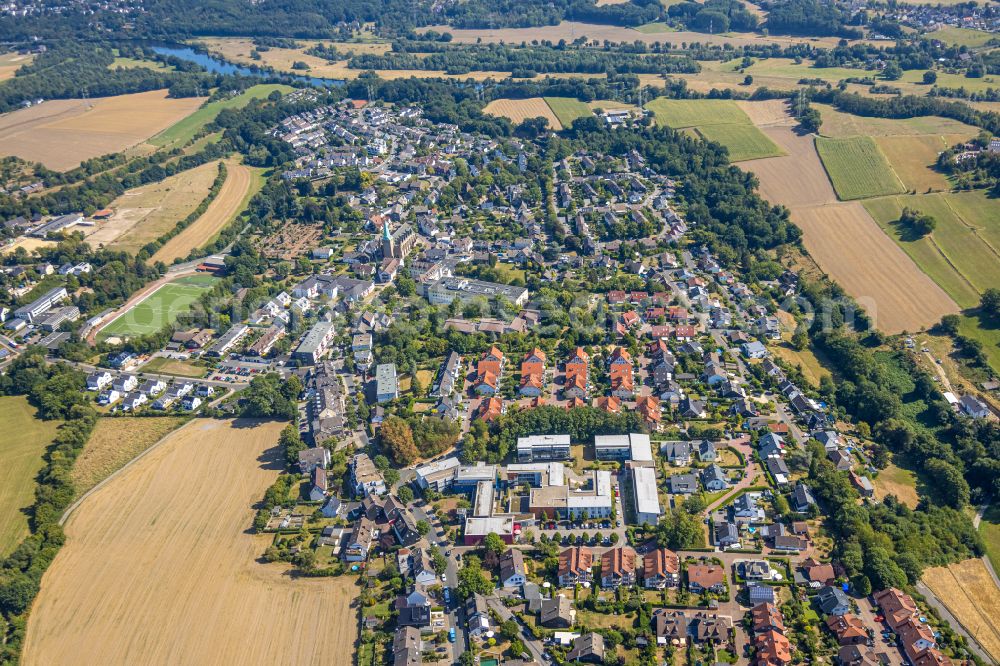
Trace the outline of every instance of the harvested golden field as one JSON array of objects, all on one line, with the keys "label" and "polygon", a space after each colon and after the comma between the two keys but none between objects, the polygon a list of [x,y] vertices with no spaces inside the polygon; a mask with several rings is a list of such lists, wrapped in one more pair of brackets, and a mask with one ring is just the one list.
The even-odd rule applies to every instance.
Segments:
[{"label": "harvested golden field", "polygon": [[66,170],[76,166],[85,159],[121,151],[136,145],[180,120],[197,109],[204,98],[169,99],[165,90],[85,100],[50,100],[36,106],[0,115],[0,155],[15,155],[27,160],[40,162],[51,169]]},{"label": "harvested golden field", "polygon": [[344,666],[351,664],[358,617],[352,605],[357,592],[355,577],[313,579],[291,578],[284,567],[257,562],[268,538],[247,533],[254,515],[253,508],[282,467],[277,443],[281,422],[197,420],[170,435],[168,440],[85,499],[66,523],[67,542],[45,575],[29,619],[22,663],[26,665],[78,664],[318,664]]},{"label": "harvested golden field", "polygon": [[795,122],[789,114],[788,103],[782,99],[761,101],[736,101],[736,105],[750,118],[753,123],[759,127],[774,126],[792,126]]},{"label": "harvested golden field", "polygon": [[785,152],[785,156],[761,159],[742,165],[759,177],[761,195],[773,203],[780,203],[794,210],[796,207],[837,202],[836,195],[816,152],[812,137],[795,133],[790,126],[770,125],[760,129]]},{"label": "harvested golden field", "polygon": [[823,270],[833,277],[865,310],[879,329],[890,334],[927,328],[938,322],[943,315],[957,313],[959,309],[955,302],[914,263],[879,227],[859,202],[847,202],[792,209],[792,219],[803,230],[805,246]]},{"label": "harvested golden field", "polygon": [[15,52],[0,54],[0,82],[13,77],[18,69],[24,65],[28,64],[33,60],[33,56],[19,54]]},{"label": "harvested golden field", "polygon": [[447,26],[429,26],[419,29],[420,32],[431,30],[451,32],[454,43],[495,43],[518,44],[523,41],[527,42],[549,40],[554,42],[564,38],[568,43],[580,37],[586,37],[591,41],[631,42],[658,43],[668,42],[674,44],[697,42],[702,44],[739,46],[751,44],[780,44],[784,45],[803,44],[832,48],[840,41],[836,37],[820,38],[807,38],[776,36],[764,36],[751,33],[732,33],[725,35],[715,35],[685,31],[667,32],[644,32],[630,28],[568,21],[564,21],[554,26],[543,26],[523,28],[474,29],[457,29]]},{"label": "harvested golden field", "polygon": [[71,475],[77,497],[82,495],[125,465],[131,460],[187,421],[187,417],[117,417],[99,419],[95,428],[74,465]]},{"label": "harvested golden field", "polygon": [[903,330],[915,331],[933,325],[945,314],[957,312],[959,308],[951,298],[936,284],[884,233],[861,204],[855,202],[839,203],[814,146],[812,135],[797,135],[789,124],[781,124],[775,108],[754,112],[758,122],[765,120],[762,129],[788,155],[757,160],[740,165],[758,175],[761,195],[773,203],[783,204],[790,209],[792,221],[802,229],[804,246],[823,271],[837,281],[869,314],[880,330],[894,334]]},{"label": "harvested golden field", "polygon": [[198,167],[176,174],[157,183],[151,183],[127,191],[109,206],[115,211],[112,217],[92,228],[87,235],[87,240],[93,248],[100,245],[134,253],[144,246],[172,228],[191,213],[206,197],[218,172],[218,162],[209,162]]},{"label": "harvested golden field", "polygon": [[484,112],[492,115],[506,117],[516,124],[531,118],[542,117],[547,120],[551,129],[560,130],[564,127],[543,98],[538,97],[518,100],[510,99],[498,99],[491,102],[484,108]]},{"label": "harvested golden field", "polygon": [[922,136],[891,136],[877,137],[875,141],[889,162],[897,176],[908,190],[918,193],[925,193],[929,191],[941,191],[951,189],[946,175],[933,169],[939,154],[947,148],[967,138],[960,135],[924,135]]},{"label": "harvested golden field", "polygon": [[982,559],[974,558],[944,567],[926,568],[921,579],[992,657],[996,661],[1000,661],[1000,590],[993,580]]},{"label": "harvested golden field", "polygon": [[227,169],[227,178],[215,199],[211,202],[201,217],[167,242],[150,258],[150,262],[159,261],[169,264],[177,258],[187,257],[191,251],[205,245],[215,237],[245,206],[250,196],[261,188],[263,181],[258,172],[229,159],[226,163]]}]

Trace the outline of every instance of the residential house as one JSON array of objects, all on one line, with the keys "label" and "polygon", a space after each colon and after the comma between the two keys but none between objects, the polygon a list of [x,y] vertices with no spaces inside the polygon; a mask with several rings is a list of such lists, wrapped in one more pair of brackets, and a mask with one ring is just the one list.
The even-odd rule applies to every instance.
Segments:
[{"label": "residential house", "polygon": [[560,587],[570,587],[580,584],[593,582],[593,573],[592,569],[594,558],[593,551],[585,547],[570,547],[559,554],[557,575]]},{"label": "residential house", "polygon": [[726,588],[726,578],[725,569],[721,566],[712,564],[708,565],[700,564],[695,564],[687,567],[688,587],[692,593],[697,594],[707,591],[718,594],[722,594]]},{"label": "residential house", "polygon": [[636,582],[636,564],[637,554],[630,546],[611,548],[601,556],[601,586],[605,589],[616,588],[620,586],[633,586]]},{"label": "residential house", "polygon": [[851,611],[851,604],[849,599],[845,593],[839,587],[833,586],[826,586],[821,589],[815,598],[816,603],[819,609],[824,613],[830,615],[843,615]]},{"label": "residential house", "polygon": [[603,636],[594,632],[590,632],[579,637],[574,640],[572,649],[566,654],[566,662],[577,662],[603,664],[605,656],[604,640]]},{"label": "residential house", "polygon": [[520,550],[514,549],[509,549],[500,557],[500,583],[503,588],[518,588],[524,584],[526,580],[526,570],[523,555]]},{"label": "residential house", "polygon": [[680,564],[678,555],[674,552],[665,548],[657,548],[646,553],[643,557],[643,586],[648,589],[663,589],[669,587],[678,587],[680,579]]},{"label": "residential house", "polygon": [[710,491],[718,491],[726,489],[729,485],[728,481],[722,469],[717,464],[713,464],[702,470],[700,478],[706,489]]},{"label": "residential house", "polygon": [[539,619],[541,626],[552,629],[568,629],[574,625],[576,617],[576,612],[570,599],[561,594],[549,599],[541,599],[540,604]]},{"label": "residential house", "polygon": [[853,645],[861,645],[867,643],[869,637],[864,624],[861,619],[849,613],[841,615],[830,615],[826,620],[826,627],[836,636],[840,646]]}]

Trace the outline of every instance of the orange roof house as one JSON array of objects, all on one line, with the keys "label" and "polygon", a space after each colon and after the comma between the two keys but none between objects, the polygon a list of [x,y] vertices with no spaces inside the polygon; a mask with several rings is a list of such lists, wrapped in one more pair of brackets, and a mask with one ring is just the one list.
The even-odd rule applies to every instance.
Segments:
[{"label": "orange roof house", "polygon": [[784,666],[791,663],[791,645],[789,639],[777,631],[771,630],[755,637],[755,643],[757,650],[754,662],[755,666]]},{"label": "orange roof house", "polygon": [[478,414],[479,418],[485,422],[489,422],[494,420],[500,416],[505,412],[505,408],[503,402],[500,398],[492,397],[484,399],[480,406]]},{"label": "orange roof house", "polygon": [[596,401],[596,407],[606,412],[613,414],[619,413],[621,408],[621,401],[617,398],[613,396],[607,397],[599,397]]}]

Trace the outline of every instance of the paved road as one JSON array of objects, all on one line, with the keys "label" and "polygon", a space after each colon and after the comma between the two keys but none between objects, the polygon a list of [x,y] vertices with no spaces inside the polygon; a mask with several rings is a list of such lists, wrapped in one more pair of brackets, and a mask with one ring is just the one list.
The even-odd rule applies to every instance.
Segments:
[{"label": "paved road", "polygon": [[924,596],[928,604],[935,608],[943,619],[950,625],[955,632],[963,636],[967,640],[969,647],[987,663],[998,663],[999,659],[994,659],[965,628],[958,620],[922,581],[918,581],[915,586],[919,593]]},{"label": "paved road", "polygon": [[[108,370],[114,374],[126,374],[141,375],[145,378],[152,378],[161,380],[168,383],[174,380],[187,380],[195,383],[209,385],[214,387],[229,388],[236,390],[242,389],[248,385],[248,381],[230,382],[205,378],[196,378],[165,374],[161,373],[153,373],[141,370],[141,368],[136,370],[120,371]],[[88,373],[93,372],[99,369],[97,366],[80,362],[77,362],[65,361],[75,367]],[[103,370],[107,368],[99,368]]]}]

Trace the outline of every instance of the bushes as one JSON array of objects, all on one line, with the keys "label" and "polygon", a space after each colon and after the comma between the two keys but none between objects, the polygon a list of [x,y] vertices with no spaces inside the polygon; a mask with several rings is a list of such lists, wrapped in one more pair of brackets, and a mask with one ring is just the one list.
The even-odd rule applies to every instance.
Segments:
[{"label": "bushes", "polygon": [[168,241],[177,235],[203,215],[208,207],[217,196],[227,177],[227,170],[225,164],[220,161],[218,165],[218,173],[207,195],[197,207],[183,220],[179,222],[172,228],[143,247],[139,256],[146,259],[154,254]]}]

